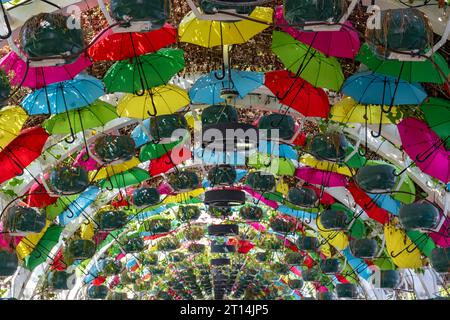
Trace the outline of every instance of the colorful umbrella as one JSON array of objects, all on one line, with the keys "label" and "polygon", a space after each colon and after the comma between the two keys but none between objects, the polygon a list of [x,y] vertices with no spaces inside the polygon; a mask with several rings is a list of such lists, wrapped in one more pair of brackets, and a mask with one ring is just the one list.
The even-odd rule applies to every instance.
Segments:
[{"label": "colorful umbrella", "polygon": [[237,90],[241,99],[251,92],[260,87],[264,81],[264,73],[234,70],[230,71],[226,71],[224,76],[220,73],[223,71],[213,71],[209,74],[201,77],[196,81],[190,90],[189,94],[192,103],[205,104],[215,104],[226,101],[221,96],[221,89],[230,89]]},{"label": "colorful umbrella", "polygon": [[447,139],[446,143],[447,148],[450,149],[450,139],[446,138],[450,135],[450,101],[439,98],[433,98],[431,97],[421,105],[421,109],[429,126],[440,138],[444,140]]},{"label": "colorful umbrella", "polygon": [[150,174],[146,170],[139,168],[133,168],[125,172],[120,173],[101,181],[99,185],[103,189],[118,189],[133,185],[138,184],[146,180],[150,179]]},{"label": "colorful umbrella", "polygon": [[416,61],[383,60],[378,57],[370,48],[367,44],[363,44],[355,59],[361,62],[375,72],[395,77],[399,77],[403,80],[410,82],[424,82],[444,84],[450,74],[450,70],[447,63],[443,57],[437,52],[432,55],[430,59],[422,62]]},{"label": "colorful umbrella", "polygon": [[277,96],[281,103],[290,107],[308,117],[316,117],[327,118],[330,109],[328,96],[323,89],[314,87],[306,81],[285,70],[266,72],[264,85],[272,91]]},{"label": "colorful umbrella", "polygon": [[82,108],[91,104],[100,97],[105,94],[103,82],[89,75],[81,74],[70,80],[56,83],[35,91],[26,96],[22,102],[22,106],[30,115],[45,114],[57,114],[67,112],[70,110]]},{"label": "colorful umbrella", "polygon": [[249,16],[250,20],[246,19],[235,22],[225,22],[209,20],[203,20],[199,19],[191,12],[185,16],[179,25],[178,32],[180,41],[190,43],[209,48],[222,45],[226,45],[243,44],[270,26],[273,20],[273,9],[265,7],[256,7]]},{"label": "colorful umbrella", "polygon": [[69,111],[65,113],[54,115],[43,123],[43,127],[51,134],[72,134],[89,129],[98,127],[102,127],[114,119],[118,117],[115,107],[101,100],[97,100],[88,106],[89,107]]},{"label": "colorful umbrella", "polygon": [[100,61],[104,60],[115,61],[123,60],[132,58],[152,52],[158,51],[160,49],[176,42],[177,30],[169,24],[165,24],[164,28],[152,31],[139,33],[135,32],[131,33],[115,33],[109,28],[100,32],[98,36],[93,39],[91,43],[92,46],[88,49],[88,53],[94,61]]},{"label": "colorful umbrella", "polygon": [[190,102],[188,95],[185,90],[173,85],[163,85],[149,90],[147,94],[141,96],[129,94],[124,97],[119,103],[117,107],[117,112],[121,117],[125,117],[141,119],[145,119],[151,116],[171,114],[188,105]]},{"label": "colorful umbrella", "polygon": [[83,54],[74,62],[70,64],[65,64],[60,66],[44,67],[33,67],[27,66],[27,63],[18,56],[14,51],[11,51],[0,60],[0,67],[7,73],[12,75],[10,78],[10,83],[15,86],[19,86],[20,85],[34,89],[44,87],[51,84],[72,79],[82,71],[93,64],[87,55]]},{"label": "colorful umbrella", "polygon": [[283,6],[278,6],[276,10],[276,24],[281,26],[282,30],[286,32],[298,40],[307,45],[309,45],[325,54],[325,55],[330,56],[353,59],[357,54],[361,45],[357,31],[354,30],[352,24],[347,20],[339,31],[306,32],[289,26],[283,15]]},{"label": "colorful umbrella", "polygon": [[280,31],[273,31],[272,50],[280,59],[287,69],[310,83],[316,87],[326,88],[331,90],[338,91],[341,87],[344,80],[344,76],[342,72],[341,67],[337,59],[333,57],[327,57],[322,53],[296,40],[288,34]]},{"label": "colorful umbrella", "polygon": [[0,113],[0,148],[4,148],[12,141],[17,137],[20,131],[27,120],[28,116],[26,112],[21,108],[13,106],[9,106],[1,108]]},{"label": "colorful umbrella", "polygon": [[[50,196],[44,186],[40,183],[35,182],[31,187],[28,193],[27,202],[28,206],[38,208],[43,208],[51,205],[55,203],[58,199],[58,197],[56,197]],[[44,178],[48,179],[48,175]]]},{"label": "colorful umbrella", "polygon": [[410,83],[403,80],[388,76],[385,76],[368,71],[354,74],[347,79],[343,85],[341,91],[360,103],[368,104],[389,105],[419,105],[427,96],[426,92],[420,84]]},{"label": "colorful umbrella", "polygon": [[161,157],[165,154],[170,151],[175,147],[180,144],[179,140],[174,142],[166,144],[158,143],[157,144],[153,143],[146,144],[141,150],[139,155],[139,159],[142,163],[149,160],[156,159]]},{"label": "colorful umbrella", "polygon": [[42,127],[37,127],[33,128],[30,128],[23,131],[7,146],[0,151],[0,166],[3,170],[0,170],[0,184],[16,176],[23,174],[25,168],[37,158],[41,155],[44,146],[49,136]]},{"label": "colorful umbrella", "polygon": [[58,218],[59,224],[65,226],[78,217],[96,200],[100,192],[99,188],[95,186],[89,186],[84,192],[79,195],[74,199],[68,202],[68,198],[64,197],[59,198],[56,203],[62,203],[63,212],[59,213]]},{"label": "colorful umbrella", "polygon": [[296,177],[307,182],[311,184],[321,185],[325,187],[337,187],[346,186],[348,182],[346,177],[340,174],[333,172],[324,171],[312,168],[306,167],[299,167],[295,173]]},{"label": "colorful umbrella", "polygon": [[107,178],[126,171],[135,167],[139,165],[140,161],[136,158],[134,156],[131,160],[121,163],[105,167],[103,167],[97,171],[93,171],[89,173],[89,177],[91,181],[96,181],[104,179],[108,179]]},{"label": "colorful umbrella", "polygon": [[443,145],[446,141],[442,140],[430,129],[426,123],[414,118],[408,118],[401,121],[397,126],[401,139],[403,149],[419,168],[425,173],[445,183],[450,182],[450,151],[447,151]]},{"label": "colorful umbrella", "polygon": [[134,93],[134,94],[141,93],[151,88],[166,84],[175,74],[183,69],[185,65],[184,56],[184,51],[180,49],[162,49],[157,52],[136,57],[131,59],[117,62],[108,70],[103,80],[106,86],[107,93],[119,92]]}]

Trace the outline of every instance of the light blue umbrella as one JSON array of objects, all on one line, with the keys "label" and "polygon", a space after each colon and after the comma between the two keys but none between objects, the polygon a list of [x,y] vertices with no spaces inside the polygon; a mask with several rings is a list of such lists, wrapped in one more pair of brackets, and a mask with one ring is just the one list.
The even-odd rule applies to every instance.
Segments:
[{"label": "light blue umbrella", "polygon": [[209,74],[201,77],[194,83],[189,93],[191,103],[198,104],[208,104],[210,105],[219,103],[225,101],[220,97],[222,89],[235,89],[239,94],[239,98],[243,98],[248,94],[263,85],[264,81],[264,73],[234,70],[230,71],[226,71],[224,77],[223,76],[222,71],[213,71]]},{"label": "light blue umbrella", "polygon": [[274,142],[273,146],[271,141],[267,141],[263,140],[259,142],[258,150],[259,152],[268,154],[276,157],[280,157],[289,159],[298,160],[299,156],[297,152],[294,148],[289,145],[283,144],[275,144]]},{"label": "light blue umbrella", "polygon": [[[136,149],[150,142],[150,140],[147,134],[148,132],[149,135],[150,131],[150,119],[145,119],[142,124],[137,125],[135,128],[131,133],[131,137],[135,142]],[[144,126],[147,131],[147,133],[146,132],[145,133]]]},{"label": "light blue umbrella", "polygon": [[76,219],[96,200],[100,190],[97,186],[91,186],[83,192],[79,197],[68,206],[67,209],[58,216],[59,223],[64,226],[68,225],[72,221]]},{"label": "light blue umbrella", "polygon": [[390,106],[395,105],[418,105],[422,103],[428,95],[419,83],[410,83],[404,80],[399,79],[395,77],[387,76],[368,71],[366,72],[360,72],[349,77],[344,83],[341,90],[345,95],[350,96],[359,103],[365,104],[386,105]]},{"label": "light blue umbrella", "polygon": [[72,80],[64,81],[52,84],[46,87],[36,90],[25,97],[21,103],[22,107],[26,110],[29,115],[46,114],[58,114],[66,112],[70,110],[82,108],[91,104],[105,93],[103,82],[91,76],[83,74],[80,74]]}]

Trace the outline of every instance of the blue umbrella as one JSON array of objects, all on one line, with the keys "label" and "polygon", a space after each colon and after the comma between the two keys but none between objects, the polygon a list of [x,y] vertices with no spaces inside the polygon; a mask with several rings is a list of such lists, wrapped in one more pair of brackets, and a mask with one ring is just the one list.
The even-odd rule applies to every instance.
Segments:
[{"label": "blue umbrella", "polygon": [[150,119],[145,119],[142,124],[137,125],[135,128],[131,133],[131,137],[135,142],[136,149],[150,142],[150,140],[144,129],[144,126],[147,131],[148,134],[150,131]]},{"label": "blue umbrella", "polygon": [[76,219],[96,200],[100,190],[97,186],[92,186],[87,189],[74,201],[67,207],[67,209],[58,216],[59,223],[64,226],[68,225],[70,222]]},{"label": "blue umbrella", "polygon": [[88,106],[100,97],[105,94],[104,85],[101,81],[91,76],[83,74],[80,74],[71,80],[55,83],[35,91],[26,96],[22,102],[22,107],[26,110],[29,115],[46,114],[58,114],[66,112],[70,110],[77,109]]},{"label": "blue umbrella", "polygon": [[241,99],[251,92],[263,85],[264,81],[264,74],[257,72],[241,71],[237,70],[225,71],[225,76],[222,80],[217,77],[223,78],[221,76],[221,71],[213,71],[209,74],[201,77],[194,83],[189,93],[192,103],[203,104],[216,104],[225,101],[220,97],[222,89],[232,89],[237,90]]},{"label": "blue umbrella", "polygon": [[367,71],[369,72],[360,72],[349,77],[344,83],[341,90],[345,94],[350,96],[359,103],[365,104],[386,105],[417,105],[422,103],[428,95],[419,83],[410,83],[404,80],[399,79],[395,77],[387,76]]},{"label": "blue umbrella", "polygon": [[289,145],[285,144],[272,145],[271,141],[260,141],[258,148],[259,152],[268,154],[277,157],[281,157],[295,160],[297,161],[299,157],[298,153],[294,148]]}]

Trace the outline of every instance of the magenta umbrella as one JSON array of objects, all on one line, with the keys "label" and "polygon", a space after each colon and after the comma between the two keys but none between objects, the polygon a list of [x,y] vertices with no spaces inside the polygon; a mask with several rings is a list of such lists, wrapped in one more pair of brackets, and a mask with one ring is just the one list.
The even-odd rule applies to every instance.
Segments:
[{"label": "magenta umbrella", "polygon": [[425,122],[414,118],[405,118],[397,126],[401,139],[403,149],[415,164],[425,173],[445,183],[450,182],[450,151],[445,150],[445,141],[440,138]]},{"label": "magenta umbrella", "polygon": [[350,22],[346,21],[339,31],[323,31],[319,32],[301,31],[293,27],[288,27],[288,22],[284,19],[283,12],[283,6],[278,6],[276,12],[276,24],[281,26],[282,30],[286,32],[296,39],[316,49],[329,56],[353,59],[357,54],[361,45],[358,34],[353,28]]},{"label": "magenta umbrella", "polygon": [[450,228],[450,223],[448,219],[447,220],[445,216],[444,217],[442,212],[440,212],[440,216],[441,220],[442,218],[446,219],[442,225],[438,231],[439,232],[430,232],[429,235],[430,237],[436,245],[440,246],[445,248],[450,247],[450,236],[449,232]]},{"label": "magenta umbrella", "polygon": [[92,62],[87,55],[83,54],[73,63],[59,66],[45,67],[29,67],[27,71],[27,63],[20,58],[15,52],[11,51],[0,60],[0,67],[7,73],[12,75],[10,80],[11,84],[15,86],[20,85],[34,89],[42,88],[53,83],[69,80],[71,80],[82,71],[92,65]]},{"label": "magenta umbrella", "polygon": [[296,170],[295,175],[296,177],[305,181],[311,184],[324,186],[325,187],[339,187],[346,186],[348,182],[347,178],[343,175],[333,172],[326,171],[308,167],[301,167]]}]

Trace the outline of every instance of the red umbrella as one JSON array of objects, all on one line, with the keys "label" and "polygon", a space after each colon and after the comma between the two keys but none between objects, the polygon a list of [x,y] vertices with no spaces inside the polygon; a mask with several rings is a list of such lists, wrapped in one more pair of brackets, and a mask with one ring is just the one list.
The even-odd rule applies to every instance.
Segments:
[{"label": "red umbrella", "polygon": [[347,188],[351,193],[355,201],[367,214],[370,218],[375,220],[383,224],[389,222],[389,212],[382,208],[381,208],[361,189],[352,181],[348,184]]},{"label": "red umbrella", "polygon": [[[149,172],[153,177],[159,174],[166,173],[176,165],[180,164],[184,161],[191,159],[192,155],[191,151],[186,147],[176,148],[159,158],[151,160],[149,167]],[[169,157],[170,154],[170,159]]]},{"label": "red umbrella", "polygon": [[49,136],[47,132],[41,127],[37,127],[24,130],[7,146],[0,152],[0,184],[18,175],[23,174],[23,170],[32,162],[41,155],[44,146]]},{"label": "red umbrella", "polygon": [[[28,198],[27,203],[29,207],[43,208],[48,206],[56,202],[58,198],[59,197],[53,197],[48,194],[45,188],[42,184],[38,184],[36,181],[31,187],[28,193]],[[48,178],[47,176],[46,179]]]},{"label": "red umbrella", "polygon": [[125,33],[114,33],[111,29],[101,31],[92,41],[91,46],[88,50],[88,53],[94,61],[101,61],[105,60],[112,61],[116,61],[128,59],[156,51],[160,49],[176,42],[177,36],[177,30],[169,24],[165,24],[164,28],[148,32],[139,33],[135,32]]},{"label": "red umbrella", "polygon": [[277,96],[281,103],[290,107],[301,113],[307,117],[316,117],[327,118],[330,108],[328,97],[324,90],[313,86],[302,78],[295,77],[295,75],[285,70],[279,70],[277,71],[272,71],[265,74],[265,86],[268,88]]}]

